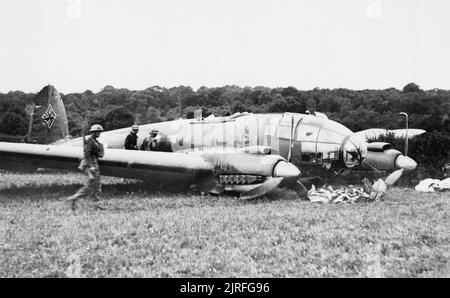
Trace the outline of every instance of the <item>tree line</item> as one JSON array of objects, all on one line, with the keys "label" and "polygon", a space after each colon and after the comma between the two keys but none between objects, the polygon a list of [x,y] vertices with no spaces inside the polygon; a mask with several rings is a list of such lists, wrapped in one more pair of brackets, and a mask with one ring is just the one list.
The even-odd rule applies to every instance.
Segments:
[{"label": "tree line", "polygon": [[[399,129],[405,127],[405,119],[397,113],[404,112],[409,113],[409,127],[425,129],[430,132],[435,131],[450,133],[450,90],[435,89],[431,90],[423,90],[416,84],[410,83],[401,90],[393,88],[377,90],[321,89],[317,88],[305,91],[299,90],[294,87],[280,88],[227,86],[214,88],[202,87],[195,91],[190,87],[183,86],[168,88],[153,86],[143,90],[118,89],[108,85],[97,93],[88,90],[82,93],[61,94],[66,107],[71,137],[81,136],[81,128],[83,121],[102,124],[107,131],[133,125],[173,120],[180,117],[180,103],[182,118],[194,118],[194,110],[202,108],[204,117],[211,115],[224,116],[239,112],[265,113],[286,112],[294,112],[303,113],[314,110],[324,113],[331,119],[339,122],[355,131],[371,128]],[[4,136],[25,136],[27,130],[28,116],[25,111],[26,105],[32,102],[36,94],[15,91],[4,94],[0,92],[0,133]]]}]

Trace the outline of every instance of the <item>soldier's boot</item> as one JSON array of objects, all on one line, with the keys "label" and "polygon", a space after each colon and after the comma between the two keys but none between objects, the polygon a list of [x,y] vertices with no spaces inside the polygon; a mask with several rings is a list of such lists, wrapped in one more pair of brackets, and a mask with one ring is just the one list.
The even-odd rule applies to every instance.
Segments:
[{"label": "soldier's boot", "polygon": [[92,197],[92,201],[95,202],[99,202],[101,200],[98,194],[94,194]]},{"label": "soldier's boot", "polygon": [[93,195],[92,200],[94,204],[93,206],[95,210],[105,210],[107,209],[100,205],[101,198],[100,198],[98,193],[97,193]]},{"label": "soldier's boot", "polygon": [[96,210],[98,210],[102,211],[106,210],[106,208],[102,206],[97,203],[92,207]]},{"label": "soldier's boot", "polygon": [[66,201],[69,205],[70,209],[74,211],[76,210],[76,203],[77,199],[76,198],[72,196],[72,197],[67,198]]}]

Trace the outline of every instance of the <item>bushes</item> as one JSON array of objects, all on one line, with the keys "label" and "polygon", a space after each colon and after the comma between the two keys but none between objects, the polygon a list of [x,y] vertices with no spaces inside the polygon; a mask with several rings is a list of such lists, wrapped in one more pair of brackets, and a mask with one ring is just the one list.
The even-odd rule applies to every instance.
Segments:
[{"label": "bushes", "polygon": [[[431,178],[442,179],[443,177],[442,167],[450,161],[450,133],[435,131],[430,133],[426,133],[415,137],[409,140],[409,149],[408,155],[418,163],[417,171],[411,174],[408,179],[411,184],[427,178]],[[387,142],[392,144],[394,148],[404,153],[404,148],[405,140],[401,138],[396,138],[392,135],[378,137],[375,141]]]},{"label": "bushes", "polygon": [[6,112],[1,115],[0,116],[0,133],[1,133],[9,135],[23,135],[27,133],[27,120],[20,115],[20,114],[13,112]]},{"label": "bushes", "polygon": [[23,136],[13,136],[0,133],[0,142],[18,143],[22,143],[24,141],[25,137]]},{"label": "bushes", "polygon": [[450,134],[436,131],[432,133],[427,133],[411,140],[410,145],[410,156],[416,160],[419,166],[416,174],[419,179],[420,180],[431,177],[436,178],[443,178],[442,168],[450,159]]}]

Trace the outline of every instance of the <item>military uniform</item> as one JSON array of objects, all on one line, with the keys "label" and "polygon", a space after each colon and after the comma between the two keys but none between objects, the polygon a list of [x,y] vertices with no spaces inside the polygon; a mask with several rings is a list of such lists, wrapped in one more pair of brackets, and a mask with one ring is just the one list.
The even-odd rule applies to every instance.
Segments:
[{"label": "military uniform", "polygon": [[138,150],[137,142],[138,138],[138,136],[137,134],[139,130],[139,126],[137,125],[133,125],[132,130],[128,136],[126,138],[124,144],[124,149],[129,150]]},{"label": "military uniform", "polygon": [[145,151],[158,151],[158,146],[159,138],[158,133],[159,135],[159,131],[155,129],[153,129],[148,137],[146,137],[141,145],[140,150]]},{"label": "military uniform", "polygon": [[95,138],[91,136],[84,143],[84,158],[81,162],[79,168],[81,170],[85,173],[87,177],[87,181],[86,185],[81,188],[76,194],[66,200],[72,203],[72,209],[75,209],[75,204],[78,199],[83,197],[92,196],[94,201],[100,201],[98,196],[101,191],[100,171],[99,164],[98,160],[104,156],[104,146]]},{"label": "military uniform", "polygon": [[130,133],[126,138],[125,140],[124,147],[127,150],[138,150],[137,143],[138,135],[134,133]]},{"label": "military uniform", "polygon": [[150,136],[146,138],[145,138],[140,148],[140,150],[145,151],[156,151],[156,137]]}]

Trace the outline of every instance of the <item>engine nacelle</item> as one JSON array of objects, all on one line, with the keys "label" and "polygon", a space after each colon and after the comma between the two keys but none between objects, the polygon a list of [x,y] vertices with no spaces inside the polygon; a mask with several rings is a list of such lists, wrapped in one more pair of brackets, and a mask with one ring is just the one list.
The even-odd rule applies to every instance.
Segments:
[{"label": "engine nacelle", "polygon": [[408,171],[412,171],[416,169],[417,164],[414,160],[407,156],[402,155],[400,151],[393,149],[389,149],[384,151],[380,152],[369,151],[367,156],[362,167],[365,171],[366,170],[391,171],[402,169]]},{"label": "engine nacelle", "polygon": [[383,142],[376,142],[372,143],[368,143],[367,146],[368,151],[375,152],[383,152],[386,150],[392,149],[392,144]]},{"label": "engine nacelle", "polygon": [[379,152],[369,151],[363,167],[368,170],[372,170],[374,168],[380,171],[392,171],[396,169],[396,160],[398,156],[403,155],[399,151],[392,149],[387,150]]}]

